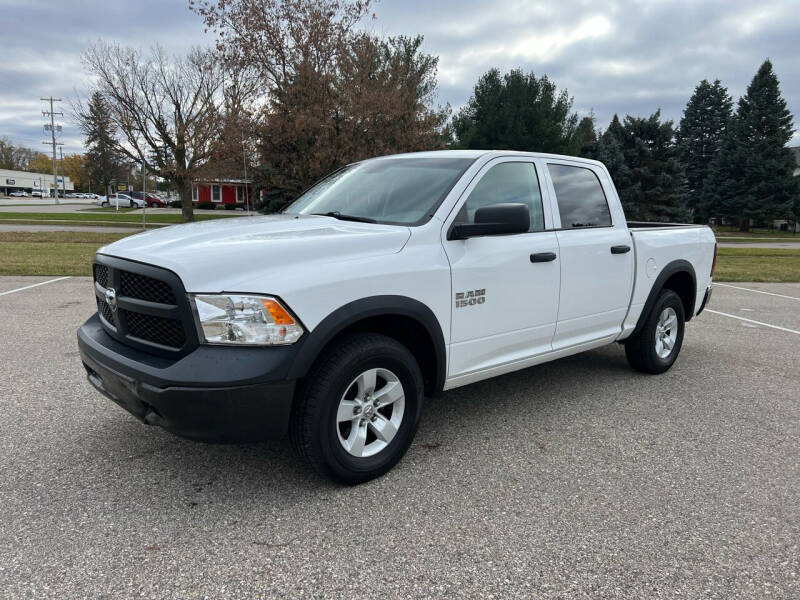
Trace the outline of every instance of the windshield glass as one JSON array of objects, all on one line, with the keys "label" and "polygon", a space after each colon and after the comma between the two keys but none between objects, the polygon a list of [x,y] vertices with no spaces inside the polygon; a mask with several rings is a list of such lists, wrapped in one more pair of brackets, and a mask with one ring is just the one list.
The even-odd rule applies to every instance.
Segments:
[{"label": "windshield glass", "polygon": [[473,158],[390,158],[366,161],[348,166],[330,175],[311,188],[282,212],[290,214],[319,214],[334,213],[342,217],[356,217],[382,223],[409,225],[419,224],[430,217],[459,178],[474,160]]}]

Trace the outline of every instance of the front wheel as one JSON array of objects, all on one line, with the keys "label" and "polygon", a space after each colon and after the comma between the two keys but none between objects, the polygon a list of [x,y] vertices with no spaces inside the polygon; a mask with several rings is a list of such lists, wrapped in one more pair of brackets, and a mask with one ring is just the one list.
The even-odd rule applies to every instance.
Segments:
[{"label": "front wheel", "polygon": [[296,452],[320,474],[339,483],[352,484],[362,483],[386,473],[402,458],[413,440],[420,418],[424,393],[422,375],[415,359],[407,348],[392,338],[372,333],[364,333],[345,337],[327,349],[300,385],[293,410],[290,426],[290,436]]},{"label": "front wheel", "polygon": [[685,325],[685,317],[683,304],[679,296],[673,290],[663,290],[659,296],[647,317],[641,330],[625,342],[625,351],[628,362],[635,369],[645,373],[658,374],[665,372],[673,365],[681,349]]}]

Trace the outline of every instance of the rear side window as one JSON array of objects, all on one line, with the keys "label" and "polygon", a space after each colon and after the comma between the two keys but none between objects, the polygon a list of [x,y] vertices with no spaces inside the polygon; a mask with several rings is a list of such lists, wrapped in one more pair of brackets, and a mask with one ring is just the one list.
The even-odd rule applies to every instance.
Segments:
[{"label": "rear side window", "polygon": [[548,164],[548,168],[554,187],[561,220],[561,228],[566,229],[589,227],[604,227],[612,224],[607,201],[600,182],[597,176],[590,168],[553,164]]},{"label": "rear side window", "polygon": [[530,232],[544,231],[544,222],[542,202],[538,179],[535,167],[531,162],[504,162],[491,167],[472,190],[456,219],[456,223],[473,223],[475,212],[482,207],[502,203],[522,203],[528,207],[530,214]]}]

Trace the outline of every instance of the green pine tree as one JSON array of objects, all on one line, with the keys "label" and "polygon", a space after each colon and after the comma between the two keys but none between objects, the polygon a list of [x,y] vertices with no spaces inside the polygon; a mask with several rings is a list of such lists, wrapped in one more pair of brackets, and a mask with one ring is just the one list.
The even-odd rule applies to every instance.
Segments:
[{"label": "green pine tree", "polygon": [[629,220],[657,221],[664,222],[686,220],[687,214],[684,203],[683,174],[674,142],[674,133],[672,121],[661,121],[660,110],[646,118],[626,116],[622,123],[615,114],[608,128],[598,139],[587,155],[604,163],[609,170]]},{"label": "green pine tree", "polygon": [[532,73],[526,74],[519,70],[514,70],[502,76],[498,69],[492,69],[480,78],[468,103],[453,119],[453,129],[458,140],[454,147],[476,149],[505,149],[569,154],[575,152],[575,134],[578,121],[577,115],[571,112],[572,100],[565,91],[558,91],[556,85],[546,76],[538,78]]},{"label": "green pine tree", "polygon": [[109,193],[110,185],[122,161],[121,156],[117,148],[118,144],[115,135],[115,129],[109,106],[100,91],[95,91],[90,98],[86,110],[79,115],[80,126],[86,138],[89,177],[97,189],[101,185],[104,195]]},{"label": "green pine tree", "polygon": [[738,223],[741,231],[748,231],[752,222],[768,222],[773,219],[791,219],[798,190],[798,180],[793,177],[794,157],[786,146],[793,134],[793,118],[781,93],[771,62],[767,60],[761,66],[738,103],[737,112],[726,133],[719,156],[713,161],[707,190],[703,195],[706,200],[705,213],[721,216]]},{"label": "green pine tree", "polygon": [[676,134],[676,142],[679,158],[684,169],[686,178],[686,200],[687,208],[692,211],[695,222],[706,222],[708,217],[701,212],[704,205],[702,200],[703,188],[709,174],[711,162],[720,152],[725,131],[732,116],[732,99],[725,87],[716,79],[713,84],[704,79],[696,88],[685,109]]}]

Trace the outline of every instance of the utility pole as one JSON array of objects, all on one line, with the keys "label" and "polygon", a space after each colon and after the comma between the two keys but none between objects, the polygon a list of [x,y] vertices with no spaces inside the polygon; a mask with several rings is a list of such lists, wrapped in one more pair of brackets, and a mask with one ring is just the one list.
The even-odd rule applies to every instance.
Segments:
[{"label": "utility pole", "polygon": [[66,199],[65,179],[66,179],[63,160],[63,150],[62,148],[63,144],[59,145],[60,160],[61,168],[62,190],[64,198]]},{"label": "utility pole", "polygon": [[58,187],[56,171],[56,139],[55,135],[56,131],[54,120],[55,115],[63,116],[63,112],[54,112],[54,102],[61,102],[61,98],[53,98],[52,96],[48,98],[40,98],[41,101],[49,102],[50,107],[50,111],[42,111],[42,115],[50,117],[50,124],[49,128],[51,133],[52,155],[53,167],[53,191],[55,204],[59,204],[58,193]]}]

